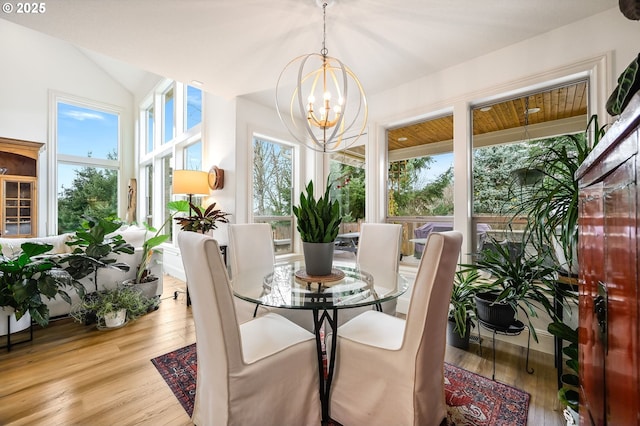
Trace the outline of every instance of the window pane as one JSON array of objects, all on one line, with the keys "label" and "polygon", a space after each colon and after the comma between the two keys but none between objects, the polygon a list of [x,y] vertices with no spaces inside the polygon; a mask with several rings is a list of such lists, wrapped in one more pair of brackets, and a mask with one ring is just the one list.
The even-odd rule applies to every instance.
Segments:
[{"label": "window pane", "polygon": [[275,253],[290,253],[292,249],[292,239],[293,225],[292,204],[293,186],[292,182],[293,170],[293,149],[288,146],[270,141],[253,138],[253,220],[257,223],[270,223],[272,228]]},{"label": "window pane", "polygon": [[[488,105],[477,106],[472,110],[473,130],[473,220],[477,225],[486,224],[490,227],[489,235],[499,240],[522,241],[527,224],[525,212],[520,211],[523,202],[533,195],[530,191],[536,187],[542,175],[531,171],[531,159],[552,146],[556,150],[568,149],[564,155],[572,156],[571,146],[567,146],[559,135],[584,132],[587,121],[588,86],[585,79],[562,86],[555,86],[514,98],[510,98]],[[481,248],[483,241],[477,241],[476,247]],[[536,248],[529,246],[532,251]]]},{"label": "window pane", "polygon": [[[170,213],[168,208],[168,204],[171,200],[172,193],[172,189],[173,169],[171,165],[173,156],[169,155],[162,159],[162,181],[164,182],[162,195],[163,217],[160,222],[164,222],[165,218],[169,217]],[[170,239],[168,240],[172,241],[173,237],[173,226],[170,226],[168,230],[169,231]]]},{"label": "window pane", "polygon": [[153,224],[153,166],[149,165],[145,167],[146,178],[147,180],[146,203],[146,210],[147,214],[146,218],[146,222],[149,226]]},{"label": "window pane", "polygon": [[147,143],[146,146],[147,152],[152,152],[154,147],[154,125],[155,121],[154,110],[153,106],[152,106],[146,110],[146,139]]},{"label": "window pane", "polygon": [[399,128],[389,130],[387,135],[389,163],[388,167],[387,210],[388,217],[387,222],[403,224],[403,237],[401,250],[403,263],[417,264],[425,247],[421,240],[426,237],[424,230],[437,226],[439,230],[451,229],[453,221],[453,188],[454,184],[453,171],[453,115],[445,115],[412,124]]},{"label": "window pane", "polygon": [[293,213],[291,207],[292,193],[292,148],[276,143],[262,140],[254,139],[253,198],[253,216],[289,216]]},{"label": "window pane", "polygon": [[164,134],[163,143],[169,142],[171,140],[175,137],[175,127],[174,123],[175,115],[174,92],[173,87],[164,93],[163,98],[163,102],[164,112],[163,116],[164,120]]},{"label": "window pane", "polygon": [[193,144],[192,144],[185,148],[184,153],[184,163],[183,168],[186,170],[202,170],[202,143],[203,142],[199,141]]},{"label": "window pane", "polygon": [[[388,132],[389,153],[388,216],[453,216],[453,117],[449,115]],[[426,125],[439,129],[440,134],[434,135],[420,131]]]},{"label": "window pane", "polygon": [[84,215],[100,218],[117,214],[117,190],[118,174],[117,170],[58,163],[58,233],[70,232],[78,228]]},{"label": "window pane", "polygon": [[92,157],[102,159],[118,159],[119,125],[119,115],[93,109],[57,102],[57,133],[56,137],[58,154],[63,154]]},{"label": "window pane", "polygon": [[354,151],[351,149],[331,154],[330,167],[331,191],[331,198],[339,202],[342,219],[340,227],[340,233],[357,232],[359,229],[359,223],[363,221],[365,217],[365,173],[364,150],[361,156],[359,152]]},{"label": "window pane", "polygon": [[202,119],[202,91],[194,87],[187,86],[186,94],[186,128],[187,130],[201,123]]}]

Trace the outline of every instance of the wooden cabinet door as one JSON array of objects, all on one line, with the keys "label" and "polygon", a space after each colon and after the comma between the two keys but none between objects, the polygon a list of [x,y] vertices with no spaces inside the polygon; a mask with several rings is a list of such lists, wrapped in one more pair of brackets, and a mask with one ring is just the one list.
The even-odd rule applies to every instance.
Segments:
[{"label": "wooden cabinet door", "polygon": [[639,387],[638,360],[640,356],[638,340],[637,236],[637,203],[636,166],[637,156],[632,156],[605,178],[604,185],[605,259],[606,310],[605,367],[606,415],[607,423],[611,425],[638,425],[639,401],[640,391]]},{"label": "wooden cabinet door", "polygon": [[36,202],[36,191],[35,178],[14,176],[10,177],[8,176],[1,179],[2,204],[1,221],[2,237],[33,237],[37,235]]},{"label": "wooden cabinet door", "polygon": [[605,424],[604,348],[603,341],[595,315],[595,302],[598,295],[598,284],[604,275],[604,207],[602,183],[598,183],[584,189],[580,193],[580,214],[579,221],[580,231],[579,238],[578,259],[579,265],[589,265],[589,268],[582,268],[580,277],[583,281],[579,287],[579,355],[580,377],[580,416],[582,425],[588,425],[592,424],[601,425]]},{"label": "wooden cabinet door", "polygon": [[[640,403],[639,399],[640,391],[638,360],[640,356],[638,317],[638,295],[637,186],[636,181],[637,155],[629,155],[629,150],[624,150],[623,161],[616,161],[617,167],[602,170],[603,179],[583,189],[580,194],[580,216],[579,261],[583,283],[580,289],[579,312],[580,317],[579,340],[580,389],[581,393],[581,425],[639,425]],[[609,158],[616,156],[615,150],[610,153]]]}]

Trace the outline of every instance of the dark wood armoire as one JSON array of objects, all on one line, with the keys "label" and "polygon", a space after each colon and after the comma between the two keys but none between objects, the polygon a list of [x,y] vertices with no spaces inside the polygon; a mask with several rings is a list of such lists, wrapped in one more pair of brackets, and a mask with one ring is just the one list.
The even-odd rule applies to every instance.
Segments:
[{"label": "dark wood armoire", "polygon": [[578,252],[580,269],[579,318],[580,415],[581,425],[640,425],[640,391],[639,372],[640,349],[639,342],[638,237],[640,205],[638,197],[638,172],[640,165],[640,94],[636,95],[577,172],[580,187],[579,200],[579,247]]}]

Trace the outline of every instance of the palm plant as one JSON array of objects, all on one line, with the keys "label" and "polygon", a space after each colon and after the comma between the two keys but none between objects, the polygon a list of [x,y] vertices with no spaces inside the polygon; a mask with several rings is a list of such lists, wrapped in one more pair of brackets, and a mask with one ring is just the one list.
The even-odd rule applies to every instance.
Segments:
[{"label": "palm plant", "polygon": [[[541,149],[535,151],[528,159],[527,170],[542,176],[534,182],[521,188],[522,200],[515,209],[514,218],[524,216],[528,218],[525,233],[531,234],[533,243],[540,249],[554,246],[556,238],[562,247],[562,251],[568,264],[567,268],[570,272],[577,246],[578,234],[578,183],[574,176],[577,170],[605,133],[605,126],[599,127],[597,114],[590,117],[585,133],[567,135],[544,141]],[[587,134],[592,125],[594,130],[593,145],[589,144]]]}]

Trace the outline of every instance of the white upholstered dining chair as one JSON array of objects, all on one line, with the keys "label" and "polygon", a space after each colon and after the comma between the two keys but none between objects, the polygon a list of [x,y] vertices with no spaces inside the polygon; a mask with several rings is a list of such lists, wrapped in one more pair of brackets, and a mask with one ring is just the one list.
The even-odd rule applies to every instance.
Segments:
[{"label": "white upholstered dining chair", "polygon": [[[388,284],[389,291],[393,291],[395,287],[399,265],[402,237],[402,225],[398,224],[380,223],[363,223],[360,228],[360,234],[356,261],[360,268],[372,274],[375,280],[376,290],[383,288]],[[395,315],[396,311],[396,299],[382,304],[383,312]]]},{"label": "white upholstered dining chair", "polygon": [[192,309],[195,325],[198,366],[195,401],[192,421],[197,425],[311,425],[320,423],[319,382],[317,368],[316,342],[313,334],[275,313],[268,313],[241,324],[237,319],[227,272],[217,243],[213,238],[193,232],[180,232],[177,237],[192,299]]},{"label": "white upholstered dining chair", "polygon": [[334,381],[331,390],[331,417],[343,425],[408,425],[421,426],[438,425],[446,416],[444,385],[444,360],[446,340],[447,314],[454,276],[462,242],[462,234],[456,231],[429,234],[419,266],[406,320],[372,310],[363,313],[338,328],[337,351]]},{"label": "white upholstered dining chair", "polygon": [[[273,270],[275,258],[270,224],[264,223],[253,223],[251,224],[232,224],[228,225],[229,233],[228,256],[231,272],[231,283],[233,286],[233,280],[243,268],[257,268],[265,270],[265,275]],[[235,297],[234,302],[236,306],[236,312],[239,322],[243,323],[257,316],[269,311],[265,308]],[[260,283],[256,283],[256,287],[260,287]]]},{"label": "white upholstered dining chair", "polygon": [[[249,224],[229,224],[229,254],[231,269],[231,283],[233,287],[233,278],[243,271],[260,269],[265,271],[263,275],[273,271],[275,259],[273,236],[270,223],[251,223]],[[257,311],[258,315],[268,312],[275,312],[294,322],[309,331],[314,331],[314,324],[313,317],[310,311],[302,310],[271,308],[259,306]],[[256,310],[256,305],[236,297],[235,300],[239,321],[243,322],[253,317]],[[256,281],[256,287],[261,288],[261,283]]]},{"label": "white upholstered dining chair", "polygon": [[[372,274],[374,278],[374,284],[378,293],[383,293],[388,282],[388,292],[394,292],[398,274],[402,234],[402,228],[401,224],[377,223],[362,223],[360,227],[360,232],[357,251],[356,263],[362,270]],[[374,309],[374,305],[359,308],[343,309],[338,317],[338,325],[343,324],[363,312]],[[396,311],[397,299],[381,303],[382,311],[391,315],[395,315]]]}]

